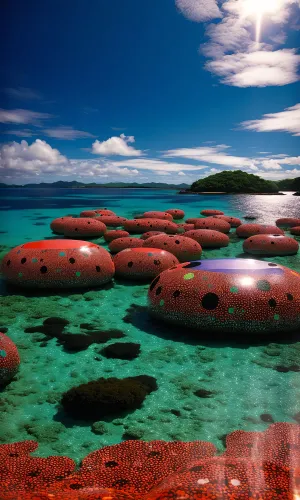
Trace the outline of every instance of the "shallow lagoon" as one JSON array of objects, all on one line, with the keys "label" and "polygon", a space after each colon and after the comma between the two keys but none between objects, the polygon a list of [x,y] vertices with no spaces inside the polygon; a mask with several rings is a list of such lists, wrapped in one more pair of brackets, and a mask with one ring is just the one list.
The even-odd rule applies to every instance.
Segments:
[{"label": "shallow lagoon", "polygon": [[[295,422],[300,408],[300,373],[289,368],[299,363],[300,339],[296,335],[279,339],[253,339],[251,344],[241,337],[219,340],[207,338],[153,322],[148,316],[146,308],[147,285],[115,281],[114,286],[107,289],[32,293],[6,289],[3,282],[1,288],[1,327],[7,327],[9,335],[18,346],[22,361],[18,376],[1,392],[0,443],[32,439],[39,441],[38,455],[68,455],[78,461],[89,452],[103,446],[117,443],[126,438],[211,441],[221,450],[224,446],[224,435],[237,429],[250,430],[264,430],[271,421]],[[162,210],[175,207],[183,208],[187,217],[196,217],[203,208],[215,208],[237,217],[252,214],[257,215],[257,222],[273,224],[278,217],[300,217],[300,199],[289,194],[285,196],[258,196],[252,195],[218,196],[179,195],[174,191],[158,191],[142,189],[95,189],[75,190],[1,189],[1,257],[12,247],[28,241],[53,237],[49,225],[53,218],[69,214],[78,214],[83,210],[105,206],[128,218],[147,210]],[[58,406],[62,393],[73,386],[102,377],[123,377],[145,374],[157,377],[158,389],[147,397],[142,408],[124,417],[106,420],[103,425],[69,419]],[[40,325],[44,319],[52,316],[60,316],[70,321],[68,332],[79,333],[81,323],[92,323],[100,329],[118,328],[126,335],[122,340],[141,343],[141,353],[136,359],[129,361],[106,358],[98,353],[104,346],[95,344],[80,352],[68,352],[53,339],[45,341],[45,335],[38,333],[30,334],[23,331],[27,327]],[[221,250],[204,250],[201,258],[236,257],[242,255],[242,240],[237,239],[232,229],[231,245]],[[267,259],[300,271],[300,253],[295,256]],[[211,392],[210,397],[198,397],[193,393],[200,388]],[[106,247],[105,241],[92,240]]]}]

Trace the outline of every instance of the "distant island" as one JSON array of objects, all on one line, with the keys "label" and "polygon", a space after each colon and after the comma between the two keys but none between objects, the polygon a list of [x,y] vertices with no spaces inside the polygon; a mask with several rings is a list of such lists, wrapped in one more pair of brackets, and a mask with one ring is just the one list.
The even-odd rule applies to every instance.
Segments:
[{"label": "distant island", "polygon": [[0,183],[0,188],[60,188],[69,189],[92,188],[133,188],[156,189],[185,189],[189,188],[189,185],[184,183],[178,184],[157,183],[153,182],[140,184],[135,182],[134,183],[114,182],[102,184],[95,183],[91,183],[87,184],[74,181],[58,181],[51,183],[33,183],[21,185],[9,185],[4,183]]},{"label": "distant island", "polygon": [[235,171],[223,171],[221,172],[196,181],[192,184],[190,188],[180,192],[183,194],[195,193],[202,194],[210,193],[229,194],[280,194],[280,190],[298,191],[300,188],[300,178],[292,179],[286,179],[276,182],[263,179],[260,177],[253,174],[249,174],[240,170]]}]

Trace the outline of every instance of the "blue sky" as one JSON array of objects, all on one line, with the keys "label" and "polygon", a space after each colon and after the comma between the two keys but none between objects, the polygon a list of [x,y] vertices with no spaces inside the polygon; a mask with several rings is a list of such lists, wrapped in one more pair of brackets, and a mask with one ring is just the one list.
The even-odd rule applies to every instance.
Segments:
[{"label": "blue sky", "polygon": [[[114,181],[186,183],[222,170],[240,169],[271,179],[300,177],[300,97],[299,69],[300,8],[299,0],[153,0],[149,3],[138,0],[87,0],[42,0],[10,0],[1,7],[1,18],[4,22],[1,37],[0,142],[0,164],[1,180],[8,183],[18,183],[76,179],[87,182],[105,182]],[[258,34],[259,20],[262,28]]]}]

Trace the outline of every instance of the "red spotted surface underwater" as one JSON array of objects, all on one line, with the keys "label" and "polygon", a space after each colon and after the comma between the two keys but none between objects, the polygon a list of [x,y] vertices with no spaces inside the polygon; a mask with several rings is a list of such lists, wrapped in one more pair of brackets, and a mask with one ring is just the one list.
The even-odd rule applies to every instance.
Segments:
[{"label": "red spotted surface underwater", "polygon": [[294,212],[289,218],[286,210],[267,220],[244,213],[232,201],[212,204],[204,199],[196,206],[177,197],[175,203],[154,203],[152,198],[129,209],[119,209],[116,202],[100,208],[88,203],[74,214],[62,211],[47,221],[49,236],[21,240],[2,254],[2,273],[5,289],[2,300],[5,313],[0,324],[0,384],[1,388],[0,441],[0,500],[98,500],[296,500],[300,498],[300,300],[299,219]]}]

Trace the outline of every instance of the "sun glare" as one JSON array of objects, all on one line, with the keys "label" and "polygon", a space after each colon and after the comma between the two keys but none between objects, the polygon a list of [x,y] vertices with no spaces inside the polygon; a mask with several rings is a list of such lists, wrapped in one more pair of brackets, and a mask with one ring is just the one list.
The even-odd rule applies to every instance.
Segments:
[{"label": "sun glare", "polygon": [[275,13],[279,11],[282,6],[282,0],[242,0],[242,13],[243,17],[256,17],[256,41],[258,42],[260,38],[262,20],[265,15]]}]

